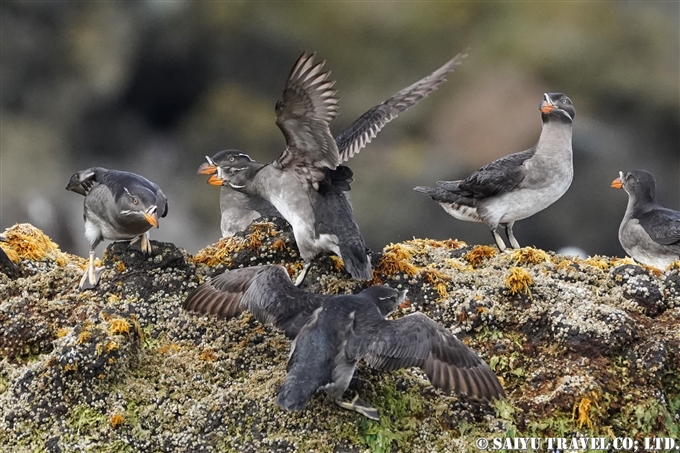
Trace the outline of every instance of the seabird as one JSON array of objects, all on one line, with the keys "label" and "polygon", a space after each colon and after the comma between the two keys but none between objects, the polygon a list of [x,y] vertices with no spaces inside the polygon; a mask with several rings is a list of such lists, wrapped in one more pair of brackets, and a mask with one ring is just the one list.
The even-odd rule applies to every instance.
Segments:
[{"label": "seabird", "polygon": [[[260,196],[239,191],[232,188],[228,185],[223,185],[221,180],[217,178],[209,178],[209,183],[220,186],[221,233],[223,237],[233,236],[237,232],[243,231],[255,220],[261,217],[283,217],[274,206]],[[245,164],[253,165],[255,172],[263,165],[254,161],[246,154],[238,150],[221,150],[212,157],[205,156],[206,162],[199,167],[197,173],[205,175],[216,175],[218,166],[235,166],[239,167]]]},{"label": "seabird", "polygon": [[122,171],[110,170],[99,167],[93,167],[74,173],[65,189],[85,196],[84,203],[85,237],[90,241],[89,265],[80,282],[80,289],[90,289],[96,286],[104,268],[96,268],[94,264],[96,246],[103,240],[130,240],[134,243],[140,241],[141,251],[146,254],[151,253],[152,249],[148,237],[148,230],[153,226],[158,227],[158,217],[166,217],[168,208],[167,199],[158,185],[139,175]]},{"label": "seabird", "polygon": [[541,116],[543,124],[541,134],[536,145],[527,150],[505,156],[482,167],[463,181],[437,181],[438,188],[419,186],[415,190],[426,194],[441,205],[448,214],[460,220],[482,222],[488,225],[500,250],[505,250],[506,246],[498,231],[498,226],[503,226],[513,249],[521,247],[513,234],[513,226],[516,221],[527,218],[548,207],[560,198],[570,186],[573,178],[572,127],[575,111],[572,101],[562,93],[545,93],[540,106]]},{"label": "seabird", "polygon": [[612,182],[611,186],[618,189],[623,188],[627,193],[629,198],[626,210],[619,231],[619,240],[626,253],[638,262],[665,270],[672,263],[680,259],[680,212],[666,208],[658,204],[656,200],[656,182],[654,176],[645,170],[633,170],[626,173],[620,172],[620,176]]},{"label": "seabird", "polygon": [[309,293],[295,286],[282,266],[266,265],[231,270],[217,276],[199,286],[184,302],[184,310],[230,318],[247,309],[261,322],[281,328],[293,341],[287,367],[287,375],[276,400],[278,405],[289,410],[302,410],[314,393],[323,389],[343,408],[354,410],[374,420],[379,420],[378,411],[360,399],[358,395],[350,402],[340,400],[350,382],[357,364],[361,359],[373,368],[388,371],[414,366],[422,368],[435,388],[485,402],[504,397],[505,393],[496,376],[487,364],[452,333],[422,313],[413,313],[396,320],[385,319],[399,307],[407,306],[406,293],[383,285],[370,287],[355,295],[324,295]]},{"label": "seabird", "polygon": [[271,203],[291,225],[301,255],[306,264],[296,283],[301,284],[314,257],[323,251],[332,251],[343,259],[346,269],[355,279],[368,280],[372,278],[371,265],[364,239],[354,219],[351,206],[344,192],[350,190],[353,174],[349,168],[340,164],[359,152],[390,121],[433,91],[462,61],[465,56],[460,54],[427,77],[404,89],[386,101],[368,110],[335,139],[330,134],[329,123],[337,115],[338,99],[328,72],[323,72],[324,62],[314,64],[314,55],[303,53],[291,71],[281,100],[276,103],[276,123],[283,133],[287,144],[286,148],[276,160],[266,165],[256,163],[241,151],[233,150],[229,152],[247,157],[247,161],[230,163],[214,166],[209,161],[201,167],[203,173],[216,172],[209,181],[214,184],[222,184],[249,195],[260,197]]}]

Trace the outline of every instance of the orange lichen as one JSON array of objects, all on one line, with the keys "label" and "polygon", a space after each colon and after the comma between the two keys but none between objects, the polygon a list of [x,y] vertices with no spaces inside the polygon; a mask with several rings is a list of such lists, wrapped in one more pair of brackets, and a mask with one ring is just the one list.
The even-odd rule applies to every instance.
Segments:
[{"label": "orange lichen", "polygon": [[494,257],[499,251],[494,247],[484,245],[480,245],[475,247],[469,252],[463,258],[474,267],[478,266],[486,259]]},{"label": "orange lichen", "polygon": [[547,263],[551,261],[550,256],[543,250],[531,247],[525,247],[513,251],[511,257],[511,258],[515,265],[530,264],[534,264]]},{"label": "orange lichen", "polygon": [[240,251],[245,247],[245,241],[242,237],[232,236],[226,238],[222,238],[215,244],[210,245],[199,251],[193,258],[193,262],[196,264],[205,264],[209,266],[215,266],[219,264],[223,264],[230,265],[232,261],[231,255]]},{"label": "orange lichen", "polygon": [[215,362],[218,358],[216,354],[213,350],[209,349],[205,349],[199,356],[199,359],[208,362]]},{"label": "orange lichen", "polygon": [[272,244],[270,248],[273,250],[281,252],[285,250],[286,250],[287,246],[283,240],[279,238]]},{"label": "orange lichen", "polygon": [[105,350],[108,354],[109,353],[119,348],[119,344],[117,342],[113,341],[110,340],[109,342],[108,340],[105,346]]},{"label": "orange lichen", "polygon": [[123,261],[118,261],[116,262],[116,266],[115,268],[118,273],[123,273],[126,269],[126,267]]},{"label": "orange lichen", "polygon": [[611,265],[609,261],[598,256],[594,256],[596,257],[591,257],[581,261],[581,263],[590,266],[603,270],[608,270]]},{"label": "orange lichen", "polygon": [[404,260],[400,260],[388,255],[383,255],[378,264],[377,269],[380,274],[388,276],[403,272],[409,276],[414,276],[418,273],[418,268]]},{"label": "orange lichen", "polygon": [[129,333],[130,329],[130,323],[125,319],[121,318],[111,319],[110,324],[108,329],[110,334],[117,335],[125,333]]},{"label": "orange lichen", "polygon": [[77,369],[77,364],[73,363],[71,363],[63,366],[64,371],[76,371]]},{"label": "orange lichen", "polygon": [[504,282],[510,293],[512,295],[523,293],[527,295],[531,298],[531,294],[530,287],[533,283],[533,279],[530,273],[524,269],[516,267],[512,267]]},{"label": "orange lichen", "polygon": [[118,426],[122,425],[125,421],[125,420],[124,416],[118,413],[115,413],[110,419],[110,423],[112,427],[112,428],[116,429]]},{"label": "orange lichen", "polygon": [[576,420],[580,430],[585,424],[589,429],[593,430],[593,425],[592,421],[590,417],[590,413],[592,406],[593,401],[587,397],[582,397],[580,401],[574,403],[572,414],[572,421]]},{"label": "orange lichen", "polygon": [[405,244],[394,244],[392,243],[384,248],[384,252],[383,256],[388,256],[395,260],[408,260],[412,259],[413,255],[413,249],[404,243]]}]

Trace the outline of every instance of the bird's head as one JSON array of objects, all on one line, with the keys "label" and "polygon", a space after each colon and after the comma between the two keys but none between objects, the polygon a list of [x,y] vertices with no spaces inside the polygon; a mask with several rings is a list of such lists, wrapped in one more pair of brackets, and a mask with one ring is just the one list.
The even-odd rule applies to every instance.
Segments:
[{"label": "bird's head", "polygon": [[145,187],[123,187],[124,193],[117,201],[120,209],[120,214],[126,218],[137,220],[143,220],[149,223],[150,225],[158,228],[157,199],[156,194]]},{"label": "bird's head", "polygon": [[237,165],[235,166],[243,165],[254,162],[247,154],[239,150],[233,149],[223,150],[217,153],[212,158],[205,155],[206,162],[199,167],[197,174],[212,175],[217,174],[217,167],[222,166],[230,166]]},{"label": "bird's head", "polygon": [[611,184],[611,187],[619,189],[623,188],[632,199],[641,200],[645,200],[653,202],[656,200],[656,182],[654,176],[650,173],[644,170],[632,170],[624,174],[624,172],[619,172],[619,177],[614,180]]},{"label": "bird's head", "polygon": [[572,101],[565,95],[561,93],[545,93],[542,101],[540,105],[540,109],[542,116],[543,122],[554,121],[572,123],[575,116],[575,110]]},{"label": "bird's head", "polygon": [[398,308],[410,305],[406,298],[407,290],[400,291],[385,285],[379,285],[370,287],[363,291],[362,294],[371,298],[383,317],[387,317]]}]

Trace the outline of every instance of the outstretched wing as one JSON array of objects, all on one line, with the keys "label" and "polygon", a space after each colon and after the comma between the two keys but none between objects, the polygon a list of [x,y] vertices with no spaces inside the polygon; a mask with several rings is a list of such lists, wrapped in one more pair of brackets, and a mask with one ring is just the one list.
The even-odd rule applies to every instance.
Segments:
[{"label": "outstretched wing", "polygon": [[316,308],[322,305],[323,296],[306,292],[294,286],[284,267],[276,265],[266,265],[230,270],[217,276],[204,283],[188,296],[183,306],[184,310],[207,314],[212,314],[222,318],[228,319],[239,314],[246,308],[262,323],[274,325],[284,330],[287,336],[294,338]]},{"label": "outstretched wing", "polygon": [[505,393],[495,374],[485,362],[454,335],[443,327],[422,313],[415,313],[399,319],[383,323],[376,332],[364,358],[369,365],[375,368],[386,370],[393,370],[413,366],[422,368],[434,386],[445,391],[466,395],[478,400],[485,401],[504,397]]},{"label": "outstretched wing", "polygon": [[374,138],[386,124],[427,96],[446,80],[446,76],[462,63],[467,54],[458,54],[454,58],[426,77],[403,89],[382,103],[370,109],[362,115],[341,133],[335,139],[341,160],[344,162],[358,153]]},{"label": "outstretched wing", "polygon": [[329,72],[322,72],[325,61],[314,64],[314,53],[308,56],[304,52],[292,68],[282,98],[276,105],[276,123],[283,133],[288,146],[275,162],[280,167],[295,167],[299,170],[306,169],[303,176],[315,182],[325,177],[324,168],[334,169],[341,162],[336,144],[330,132],[328,123],[336,117],[338,110],[338,99],[333,88],[335,81],[328,80]]}]

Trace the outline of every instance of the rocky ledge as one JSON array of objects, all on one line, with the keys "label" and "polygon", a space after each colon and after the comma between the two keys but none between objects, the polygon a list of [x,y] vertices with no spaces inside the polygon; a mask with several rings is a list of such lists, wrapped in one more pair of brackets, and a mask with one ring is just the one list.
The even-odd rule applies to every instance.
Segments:
[{"label": "rocky ledge", "polygon": [[[489,363],[503,383],[509,398],[489,407],[437,392],[418,368],[382,374],[360,365],[348,391],[359,393],[382,414],[378,423],[336,406],[323,393],[314,397],[303,412],[286,412],[275,404],[276,391],[283,381],[290,343],[281,333],[252,319],[247,313],[228,321],[184,313],[181,306],[188,293],[205,279],[228,268],[271,263],[283,264],[292,275],[302,267],[289,229],[276,220],[255,222],[245,234],[222,240],[193,256],[172,244],[153,242],[154,253],[147,258],[124,242],[109,245],[104,254],[105,273],[97,290],[80,292],[77,285],[87,263],[83,258],[67,255],[42,232],[25,223],[8,229],[0,245],[12,262],[0,268],[0,440],[1,451],[69,452],[372,451],[477,451],[474,440],[513,437],[680,437],[680,263],[662,272],[624,259],[596,257],[583,260],[530,248],[503,253],[489,246],[470,246],[458,241],[414,240],[392,245],[373,255],[374,278],[371,284],[383,283],[408,290],[413,305],[405,311],[422,311],[454,332]],[[317,260],[305,282],[309,290],[332,293],[360,291],[365,285],[348,277],[337,257],[327,256]]]}]

